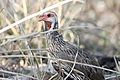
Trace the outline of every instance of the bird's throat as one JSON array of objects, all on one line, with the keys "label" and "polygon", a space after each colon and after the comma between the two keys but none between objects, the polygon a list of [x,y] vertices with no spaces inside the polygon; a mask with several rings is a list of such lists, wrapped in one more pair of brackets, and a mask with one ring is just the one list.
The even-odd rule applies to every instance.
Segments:
[{"label": "bird's throat", "polygon": [[45,21],[45,26],[47,29],[48,30],[52,27],[52,23],[48,21]]}]

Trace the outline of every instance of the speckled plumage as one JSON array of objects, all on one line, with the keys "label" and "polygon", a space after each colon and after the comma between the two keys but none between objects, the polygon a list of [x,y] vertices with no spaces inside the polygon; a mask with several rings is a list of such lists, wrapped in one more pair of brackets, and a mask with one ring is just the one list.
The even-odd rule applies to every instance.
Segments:
[{"label": "speckled plumage", "polygon": [[[91,55],[91,54],[84,51],[77,46],[76,46],[65,41],[64,40],[62,36],[63,35],[60,35],[58,31],[52,31],[48,33],[47,32],[46,37],[48,45],[47,51],[49,52],[57,58],[63,59],[67,60],[74,61],[76,54],[78,54],[77,59],[76,57],[76,61],[82,63],[89,64],[97,66],[99,66],[99,65],[95,57]],[[70,80],[105,80],[103,75],[102,70],[94,68],[81,65],[77,65],[77,63],[74,68],[75,69],[81,72],[82,73],[84,74],[81,74],[74,71],[71,73],[71,77],[72,76]],[[62,66],[63,64],[62,68],[65,69],[63,70],[69,73],[71,69],[71,67],[74,65],[71,63],[61,62]],[[57,29],[58,28],[58,24],[57,24],[58,22],[53,23],[51,22],[52,25],[51,25],[53,29]],[[45,26],[46,30],[48,30],[47,27],[49,26],[45,20],[44,23],[45,21]],[[50,15],[50,12],[49,12],[45,13],[45,14],[49,13]],[[51,14],[55,14],[56,17],[56,14],[54,13]],[[57,21],[57,20],[58,19],[54,20]]]}]

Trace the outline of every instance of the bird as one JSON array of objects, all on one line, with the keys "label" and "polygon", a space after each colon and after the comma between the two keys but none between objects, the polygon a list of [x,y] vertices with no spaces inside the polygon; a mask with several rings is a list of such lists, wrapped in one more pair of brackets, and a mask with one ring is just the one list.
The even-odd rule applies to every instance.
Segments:
[{"label": "bird", "polygon": [[[103,55],[95,55],[96,59],[97,58],[100,65],[100,66],[108,69],[115,70],[116,68],[116,64],[117,61],[117,65],[120,60],[120,57],[115,57]],[[116,60],[116,61],[115,63],[115,58]],[[109,73],[111,73],[110,71]]]},{"label": "bird", "polygon": [[[39,22],[43,21],[44,23],[43,29],[44,31],[48,31],[45,35],[47,42],[48,46],[46,50],[50,53],[56,58],[59,58],[65,60],[74,61],[76,57],[76,62],[88,64],[92,65],[99,66],[99,64],[96,58],[89,53],[80,48],[74,44],[68,42],[64,40],[63,36],[62,35],[61,33],[54,29],[58,29],[61,27],[58,24],[58,19],[57,14],[53,11],[48,11],[38,16],[38,22]],[[67,77],[69,78],[65,80],[105,80],[103,70],[87,66],[75,64],[74,66],[74,70],[71,72],[70,76]],[[60,64],[62,65],[59,66],[58,64],[53,64],[53,66],[60,67],[55,69],[59,70],[60,68],[63,72],[63,76],[62,73],[60,75],[61,77],[66,78],[67,74],[69,74],[70,70],[72,69],[73,65],[72,63],[62,62],[61,60]],[[77,72],[78,70],[79,72],[79,73]],[[60,66],[63,65],[61,66],[63,67],[61,67]]]}]

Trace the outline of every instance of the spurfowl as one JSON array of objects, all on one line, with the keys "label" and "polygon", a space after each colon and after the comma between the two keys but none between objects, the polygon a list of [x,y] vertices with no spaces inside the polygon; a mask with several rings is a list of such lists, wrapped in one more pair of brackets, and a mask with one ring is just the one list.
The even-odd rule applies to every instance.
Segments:
[{"label": "spurfowl", "polygon": [[[97,66],[99,66],[99,65],[96,59],[89,53],[87,53],[81,50],[79,47],[69,43],[63,40],[63,36],[59,34],[59,32],[54,30],[59,28],[58,23],[58,21],[56,13],[51,11],[47,11],[49,12],[46,12],[39,16],[39,21],[44,21],[45,25],[44,29],[45,31],[49,31],[51,32],[46,33],[46,37],[48,45],[47,51],[51,53],[57,58],[73,61],[74,61],[76,57],[76,62],[85,63],[85,64],[89,64]],[[86,66],[76,64],[74,65],[74,69],[71,73],[67,80],[105,80],[103,75],[102,70],[99,69]],[[65,69],[63,70],[69,73],[71,69],[73,66],[73,64],[72,63],[62,62],[61,60],[61,64],[65,66],[61,68]],[[67,76],[67,74],[66,72],[64,76],[60,75],[63,77]],[[55,31],[51,31],[52,30],[53,30]]]}]

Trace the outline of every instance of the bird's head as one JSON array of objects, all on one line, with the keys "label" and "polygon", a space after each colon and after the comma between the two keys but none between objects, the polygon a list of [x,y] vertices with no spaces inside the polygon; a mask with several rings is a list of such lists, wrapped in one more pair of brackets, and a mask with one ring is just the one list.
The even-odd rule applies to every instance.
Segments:
[{"label": "bird's head", "polygon": [[56,13],[51,11],[47,11],[49,12],[46,12],[41,15],[39,15],[38,20],[40,21],[44,21],[45,23],[45,29],[44,30],[46,31],[56,29],[58,28],[58,21]]}]

